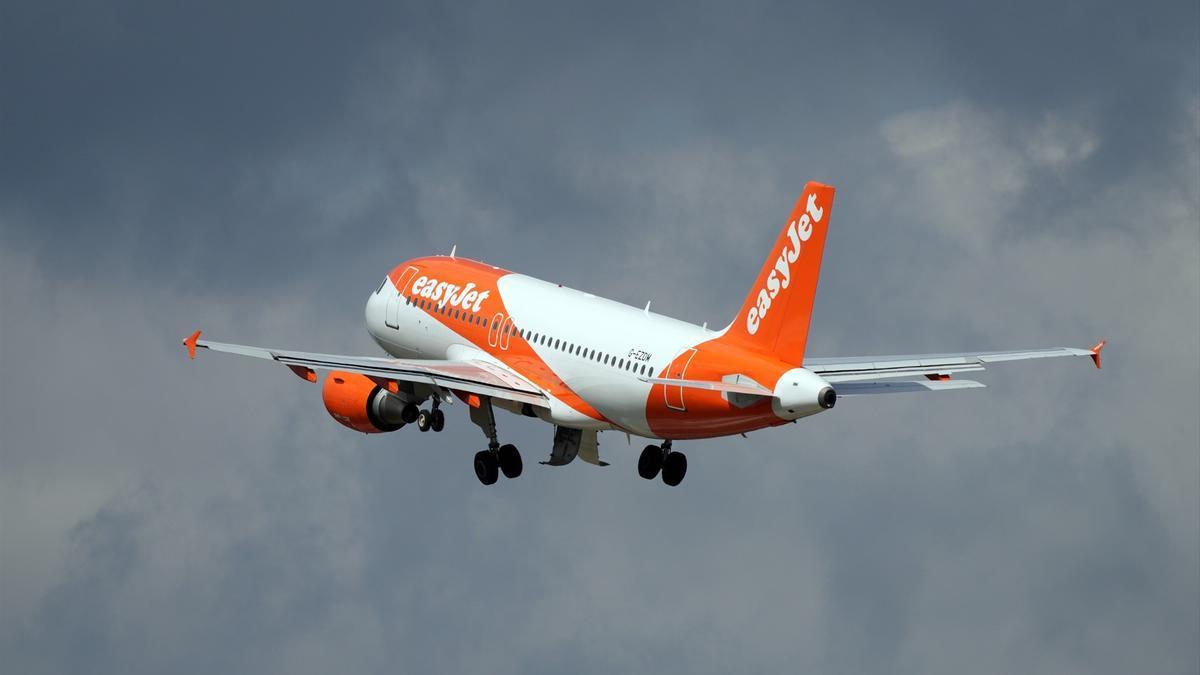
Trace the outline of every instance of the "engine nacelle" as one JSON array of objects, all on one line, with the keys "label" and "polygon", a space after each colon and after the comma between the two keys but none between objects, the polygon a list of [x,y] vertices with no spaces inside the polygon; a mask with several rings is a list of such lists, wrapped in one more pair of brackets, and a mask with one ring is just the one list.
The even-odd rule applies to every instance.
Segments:
[{"label": "engine nacelle", "polygon": [[400,398],[364,375],[333,370],[327,375],[322,392],[323,402],[330,415],[338,422],[351,429],[365,433],[377,433],[395,431],[404,426],[403,413],[406,403]]},{"label": "engine nacelle", "polygon": [[812,415],[834,407],[837,397],[836,392],[828,382],[805,368],[795,368],[786,372],[777,382],[773,394],[772,404],[773,412],[782,419],[791,420]]}]

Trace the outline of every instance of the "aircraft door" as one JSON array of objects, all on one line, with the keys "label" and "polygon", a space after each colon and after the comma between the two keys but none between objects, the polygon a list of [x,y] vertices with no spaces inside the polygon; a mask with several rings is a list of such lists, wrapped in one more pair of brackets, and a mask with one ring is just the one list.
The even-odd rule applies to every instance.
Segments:
[{"label": "aircraft door", "polygon": [[489,325],[488,340],[489,347],[498,347],[500,340],[500,331],[506,317],[503,313],[496,313],[491,320]]},{"label": "aircraft door", "polygon": [[[687,368],[698,350],[690,347],[679,354],[667,368],[667,372],[663,377],[670,379],[686,379]],[[664,385],[665,404],[668,408],[682,412],[686,410],[684,399],[684,387],[676,385]]]},{"label": "aircraft door", "polygon": [[511,316],[505,318],[504,322],[501,326],[498,341],[500,349],[504,350],[508,350],[514,323]]}]

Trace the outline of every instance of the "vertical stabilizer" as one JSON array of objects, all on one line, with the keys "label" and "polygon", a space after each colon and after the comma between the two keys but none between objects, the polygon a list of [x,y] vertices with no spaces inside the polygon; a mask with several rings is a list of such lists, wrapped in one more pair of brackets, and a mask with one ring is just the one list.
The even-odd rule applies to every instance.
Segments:
[{"label": "vertical stabilizer", "polygon": [[775,355],[786,362],[798,365],[802,364],[818,279],[821,260],[835,192],[834,187],[810,181],[806,186],[775,243],[745,301],[724,338],[749,348]]}]

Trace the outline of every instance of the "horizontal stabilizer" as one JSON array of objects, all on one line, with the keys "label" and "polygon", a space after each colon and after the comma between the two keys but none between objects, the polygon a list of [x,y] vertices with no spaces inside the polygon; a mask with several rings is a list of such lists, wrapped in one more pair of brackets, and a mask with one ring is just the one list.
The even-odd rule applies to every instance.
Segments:
[{"label": "horizontal stabilizer", "polygon": [[923,380],[917,381],[889,380],[887,381],[861,381],[847,382],[836,385],[836,391],[839,398],[843,397],[865,395],[920,392],[957,390],[963,389],[980,388],[987,386],[982,383],[970,380]]}]

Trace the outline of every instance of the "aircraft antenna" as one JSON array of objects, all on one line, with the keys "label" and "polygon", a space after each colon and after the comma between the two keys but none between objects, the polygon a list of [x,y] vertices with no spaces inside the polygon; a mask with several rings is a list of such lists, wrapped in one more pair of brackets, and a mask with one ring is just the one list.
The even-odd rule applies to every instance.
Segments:
[{"label": "aircraft antenna", "polygon": [[456,244],[454,246],[453,244],[450,254],[451,259],[455,258],[456,250],[457,247]]}]

